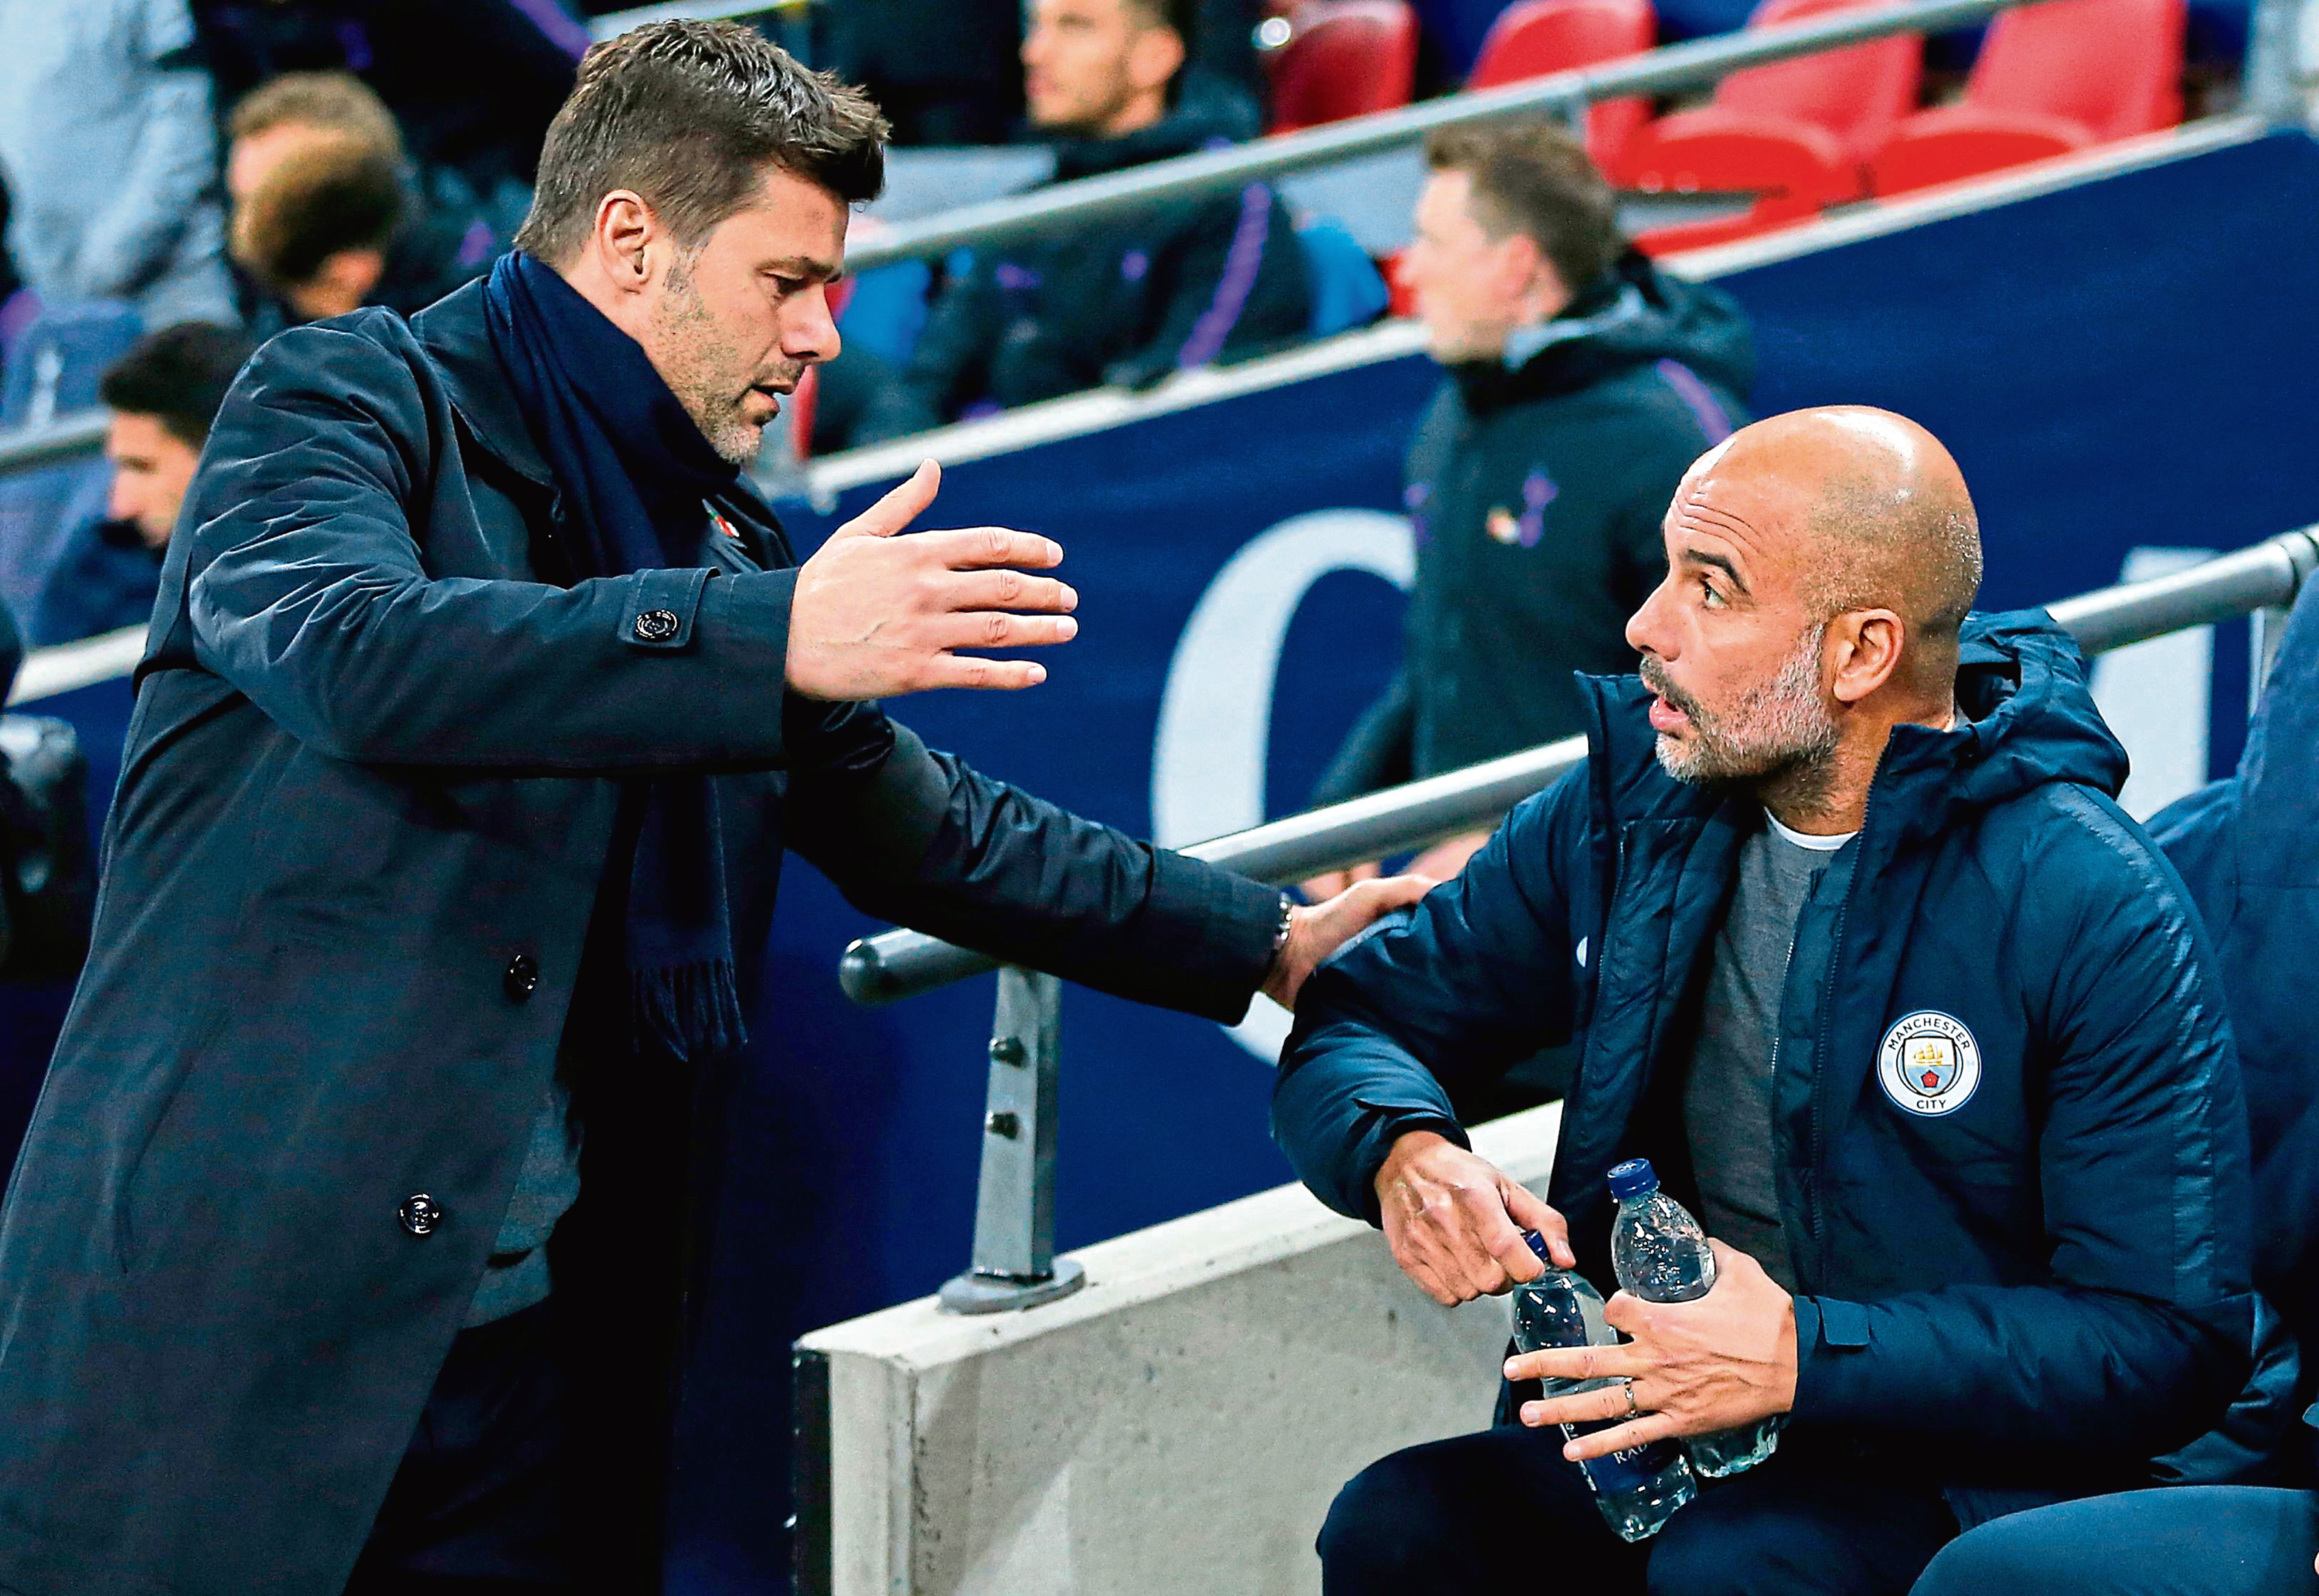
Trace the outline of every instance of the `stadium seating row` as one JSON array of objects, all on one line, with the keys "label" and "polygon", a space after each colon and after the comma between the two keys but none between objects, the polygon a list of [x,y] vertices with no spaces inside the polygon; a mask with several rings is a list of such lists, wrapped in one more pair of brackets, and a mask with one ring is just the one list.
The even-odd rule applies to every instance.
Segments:
[{"label": "stadium seating row", "polygon": [[[1708,104],[1654,119],[1641,99],[1605,103],[1590,112],[1586,137],[1596,160],[1621,186],[1650,192],[1737,191],[1758,196],[1741,216],[1662,230],[1638,241],[1656,253],[1726,241],[1809,219],[1831,205],[1910,192],[2159,130],[2179,122],[2186,20],[2185,0],[2049,0],[2000,15],[1990,27],[1960,102],[1922,110],[1924,39],[1907,34],[1732,74]],[[1407,0],[1301,0],[1268,32],[1276,133],[1408,104],[1416,63],[1417,20]],[[1633,55],[1652,48],[1657,29],[1651,0],[1520,0],[1498,16],[1466,85],[1485,88]],[[1749,26],[1788,25],[1873,0],[1763,0]]]}]

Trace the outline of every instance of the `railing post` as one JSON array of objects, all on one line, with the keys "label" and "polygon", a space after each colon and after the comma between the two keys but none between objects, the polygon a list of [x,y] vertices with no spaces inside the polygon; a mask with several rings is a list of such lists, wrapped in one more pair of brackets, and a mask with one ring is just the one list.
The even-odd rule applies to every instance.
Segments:
[{"label": "railing post", "polygon": [[2249,47],[2242,77],[2242,95],[2246,107],[2278,126],[2308,125],[2319,111],[2313,95],[2319,86],[2319,10],[2307,0],[2257,0],[2251,21]]},{"label": "railing post", "polygon": [[939,1301],[952,1312],[982,1313],[1025,1308],[1069,1294],[1085,1284],[1084,1268],[1074,1260],[1053,1258],[1054,1191],[1060,1052],[1060,982],[1053,976],[1007,966],[999,969],[994,1027],[988,1048],[989,1075],[970,1267],[942,1286]]}]

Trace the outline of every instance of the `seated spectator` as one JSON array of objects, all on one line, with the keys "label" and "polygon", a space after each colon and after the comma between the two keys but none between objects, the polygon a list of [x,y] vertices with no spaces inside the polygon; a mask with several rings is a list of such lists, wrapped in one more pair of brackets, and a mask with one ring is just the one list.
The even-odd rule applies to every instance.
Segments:
[{"label": "seated spectator", "polygon": [[[2233,776],[2168,807],[2150,821],[2151,834],[2179,870],[2215,941],[2246,1091],[2252,1137],[2254,1279],[2301,1344],[2301,1375],[2291,1405],[2300,1412],[2319,1394],[2319,1069],[2314,1069],[2305,985],[2319,928],[2319,583],[2305,583]],[[1934,1561],[1917,1587],[1918,1596],[2017,1591],[2073,1596],[2242,1596],[2310,1588],[2319,1539],[2313,1431],[2299,1425],[2274,1461],[2273,1487],[2220,1486],[2134,1492],[2019,1514],[1964,1536]]]},{"label": "seated spectator", "polygon": [[[1416,531],[1417,567],[1400,669],[1385,692],[1355,726],[1313,796],[1323,805],[1578,734],[1585,727],[1584,699],[1574,672],[1623,674],[1635,666],[1625,623],[1665,571],[1659,519],[1690,462],[1738,423],[1754,366],[1746,318],[1725,293],[1665,275],[1619,236],[1614,194],[1574,138],[1546,122],[1522,120],[1437,131],[1426,144],[1430,172],[1400,267],[1445,379],[1410,448],[1403,494]],[[1452,876],[1484,837],[1477,834],[1439,845],[1412,868],[1437,879]],[[1322,897],[1342,889],[1343,876],[1311,884]]]},{"label": "seated spectator", "polygon": [[299,0],[299,4],[252,4],[248,0],[190,0],[223,103],[231,104],[284,74],[356,74],[393,113],[427,189],[441,205],[454,204],[444,179],[455,176],[460,194],[519,218],[537,169],[546,128],[575,82],[577,62],[590,42],[586,29],[545,0]]},{"label": "seated spectator", "polygon": [[[1144,385],[1176,370],[1260,351],[1303,336],[1311,320],[1305,267],[1286,207],[1260,184],[1237,196],[1160,205],[1131,218],[1108,217],[1069,230],[984,249],[942,290],[902,382],[904,403],[867,436],[893,436],[972,413],[1027,403],[1105,383]],[[1056,142],[1059,179],[1113,172],[1205,148],[1233,132],[1188,105],[1169,113],[1169,92],[1186,61],[1191,0],[1037,0],[1023,51],[1031,121]]]},{"label": "seated spectator", "polygon": [[343,73],[292,74],[268,84],[237,105],[229,124],[227,186],[234,206],[233,256],[273,303],[257,306],[254,319],[263,332],[376,303],[412,314],[482,272],[499,249],[490,228],[477,217],[431,208],[407,168],[396,121],[383,101],[358,80]]},{"label": "seated spectator", "polygon": [[[2247,1127],[2212,956],[2174,872],[2113,801],[2126,759],[2094,708],[2077,647],[2041,613],[1967,618],[1981,570],[1975,513],[1955,464],[1930,434],[1889,412],[1842,408],[1782,415],[1740,430],[1687,473],[1665,521],[1667,574],[1629,624],[1641,676],[1589,680],[1589,764],[1515,812],[1467,867],[1396,926],[1351,946],[1306,986],[1275,1094],[1275,1132],[1306,1183],[1334,1208],[1382,1224],[1403,1269],[1440,1303],[1467,1301],[1539,1273],[1520,1231],[1540,1231],[1555,1260],[1610,1286],[1608,1169],[1645,1156],[1717,1239],[1714,1289],[1686,1304],[1611,1301],[1627,1344],[1515,1357],[1510,1381],[1599,1375],[1614,1383],[1557,1400],[1509,1385],[1497,1429],[1395,1453],[1341,1492],[1319,1538],[1327,1592],[1499,1591],[1535,1582],[1542,1554],[1569,1590],[1900,1594],[1958,1529],[2017,1509],[2152,1481],[2160,1457],[2211,1430],[2249,1377],[2256,1303],[2248,1277]],[[1602,1522],[1572,1459],[1778,1418],[1787,1420],[1774,1456],[1680,1509],[1654,1539],[1629,1546]],[[1579,1032],[1584,1047],[1546,1204],[1469,1152],[1446,1089]],[[1611,1420],[1566,1444],[1557,1423]]]},{"label": "seated spectator", "polygon": [[149,620],[158,586],[160,564],[210,427],[236,374],[252,352],[252,342],[239,332],[212,324],[188,321],[148,333],[104,374],[99,393],[110,414],[105,448],[114,472],[104,514],[68,529],[57,544],[58,555],[42,577],[27,626],[34,642],[44,645],[70,641]]},{"label": "seated spectator", "polygon": [[190,318],[231,320],[235,312],[215,191],[216,144],[211,80],[199,58],[186,0],[70,0],[70,4],[18,0],[0,7],[0,178],[10,194],[7,248],[25,284],[50,307],[106,300],[133,302],[148,326]]}]

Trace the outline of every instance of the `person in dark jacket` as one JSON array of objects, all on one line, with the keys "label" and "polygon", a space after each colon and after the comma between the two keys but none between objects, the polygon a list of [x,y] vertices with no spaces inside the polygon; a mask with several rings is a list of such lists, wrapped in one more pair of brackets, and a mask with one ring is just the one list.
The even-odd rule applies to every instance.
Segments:
[{"label": "person in dark jacket", "polygon": [[2025,1513],[1977,1529],[1947,1547],[1919,1581],[1917,1596],[1967,1596],[1987,1591],[2034,1591],[2052,1596],[2254,1596],[2309,1587],[2319,1543],[2313,1402],[2319,1394],[2319,1059],[2314,1059],[2306,992],[2313,948],[2319,947],[2319,584],[2306,580],[2279,646],[2235,774],[2172,804],[2149,821],[2151,834],[2178,869],[2215,942],[2246,1093],[2251,1134],[2253,1280],[2283,1317],[2303,1352],[2292,1407],[2306,1418],[2285,1440],[2265,1486],[2236,1485],[2133,1492]]},{"label": "person in dark jacket", "polygon": [[348,73],[291,73],[267,83],[236,104],[230,121],[226,183],[232,207],[232,251],[247,275],[251,323],[263,334],[374,303],[411,315],[480,274],[500,251],[500,239],[474,207],[440,207],[427,195],[419,172],[410,165],[395,115],[370,87]]},{"label": "person in dark jacket", "polygon": [[392,107],[430,191],[442,174],[455,174],[465,191],[487,202],[509,185],[528,187],[535,179],[545,129],[573,86],[577,63],[591,43],[588,31],[549,0],[189,0],[205,59],[216,80],[221,104],[232,104],[284,73],[355,73]]},{"label": "person in dark jacket", "polygon": [[[1312,320],[1305,265],[1286,208],[1267,185],[1255,185],[1235,196],[1157,205],[1139,213],[978,251],[940,292],[893,403],[862,437],[889,436],[1109,383],[1141,387],[1173,372],[1279,347],[1305,334]],[[1217,95],[1169,110],[1170,89],[1186,62],[1191,0],[1039,0],[1023,50],[1031,122],[1055,143],[1059,181],[1113,173],[1227,142],[1247,131],[1240,116],[1219,113]]]},{"label": "person in dark jacket", "polygon": [[489,253],[467,248],[469,229],[450,216],[430,213],[406,190],[391,156],[347,135],[325,132],[285,157],[235,206],[232,243],[235,260],[275,302],[252,321],[274,330],[376,304],[412,315],[483,272]]},{"label": "person in dark jacket", "polygon": [[110,413],[104,450],[113,471],[101,506],[70,516],[42,560],[25,627],[34,643],[43,645],[69,642],[148,621],[158,589],[161,563],[213,418],[254,345],[240,330],[203,322],[185,322],[144,335],[104,373],[98,394]]},{"label": "person in dark jacket", "polygon": [[[1331,1206],[1382,1225],[1403,1269],[1439,1302],[1466,1301],[1538,1274],[1522,1230],[1609,1290],[1610,1168],[1646,1156],[1717,1240],[1714,1289],[1683,1305],[1611,1301],[1628,1345],[1512,1357],[1509,1381],[1601,1375],[1604,1388],[1552,1401],[1510,1384],[1497,1429],[1388,1456],[1340,1493],[1319,1541],[1329,1593],[1515,1589],[1546,1547],[1569,1587],[1715,1592],[1902,1592],[1961,1524],[2159,1478],[2153,1461],[2213,1431],[2252,1368],[2246,1123],[2212,953],[2174,871],[2113,800],[2126,762],[2092,706],[2080,653],[2042,614],[1966,618],[1981,571],[1973,510],[1953,460],[1923,429],[1881,410],[1798,411],[1739,431],[1686,475],[1665,520],[1666,576],[1629,624],[1641,676],[1588,680],[1588,763],[1515,812],[1458,879],[1322,969],[1308,987],[1276,1088],[1275,1132],[1302,1177]],[[1784,1418],[1775,1456],[1678,1510],[1654,1540],[1629,1546],[1600,1521],[1571,1459]],[[1575,1032],[1584,1042],[1544,1203],[1468,1152],[1448,1089]],[[1614,1420],[1566,1445],[1557,1423]]]},{"label": "person in dark jacket", "polygon": [[[1418,550],[1400,668],[1380,699],[1358,721],[1313,795],[1323,805],[1578,734],[1584,716],[1573,672],[1617,673],[1633,668],[1623,626],[1664,569],[1658,523],[1675,485],[1694,458],[1739,424],[1754,365],[1747,321],[1728,295],[1662,274],[1619,237],[1613,194],[1575,139],[1549,122],[1528,119],[1436,131],[1426,145],[1430,174],[1417,210],[1415,236],[1399,266],[1445,378],[1412,444],[1403,490]],[[1484,839],[1477,833],[1437,846],[1417,868],[1440,879],[1452,874]],[[1315,893],[1340,891],[1349,876],[1325,876]]]},{"label": "person in dark jacket", "polygon": [[992,527],[895,537],[934,496],[931,465],[799,565],[739,472],[803,369],[836,348],[825,288],[841,268],[847,206],[877,192],[884,129],[873,108],[735,24],[664,22],[599,50],[550,134],[520,253],[411,322],[380,309],[283,333],[262,347],[223,405],[165,567],[107,838],[107,872],[92,953],[0,1217],[0,1585],[19,1596],[167,1590],[186,1596],[296,1596],[440,1588],[651,1591],[687,1268],[700,1260],[687,1208],[715,1129],[690,1116],[724,1089],[765,951],[782,847],[794,845],[866,909],[1111,991],[1231,1021],[1261,986],[1284,1001],[1332,943],[1416,882],[1291,916],[1277,891],[1086,823],[930,752],[872,700],[931,686],[1027,688],[1043,675],[1031,662],[958,654],[1067,640],[1073,601],[1046,539]]}]

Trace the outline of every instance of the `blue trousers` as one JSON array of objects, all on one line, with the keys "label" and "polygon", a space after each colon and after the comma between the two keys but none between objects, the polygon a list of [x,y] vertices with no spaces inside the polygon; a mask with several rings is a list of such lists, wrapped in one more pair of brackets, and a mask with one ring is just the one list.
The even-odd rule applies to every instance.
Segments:
[{"label": "blue trousers", "polygon": [[1403,1450],[1362,1471],[1336,1498],[1319,1537],[1325,1596],[1496,1596],[1521,1591],[1646,1591],[1655,1596],[1904,1596],[1934,1555],[1959,1532],[1956,1520],[1938,1492],[1856,1464],[1818,1463],[1788,1443],[1767,1463],[1727,1482],[1711,1482],[1650,1541],[1629,1546],[1608,1528],[1575,1466],[1560,1457],[1560,1433],[1510,1426]]},{"label": "blue trousers", "polygon": [[1914,1596],[1981,1596],[1989,1592],[2020,1591],[2046,1596],[2272,1596],[2319,1591],[2313,1558],[2319,1554],[2319,1504],[2305,1492],[2241,1486],[2183,1487],[2102,1496],[2017,1513],[1980,1527],[1956,1539],[1935,1558],[1915,1588]]},{"label": "blue trousers", "polygon": [[552,1301],[459,1334],[440,1372],[349,1583],[345,1596],[537,1596],[576,1590],[566,1494],[566,1380],[555,1338]]}]

